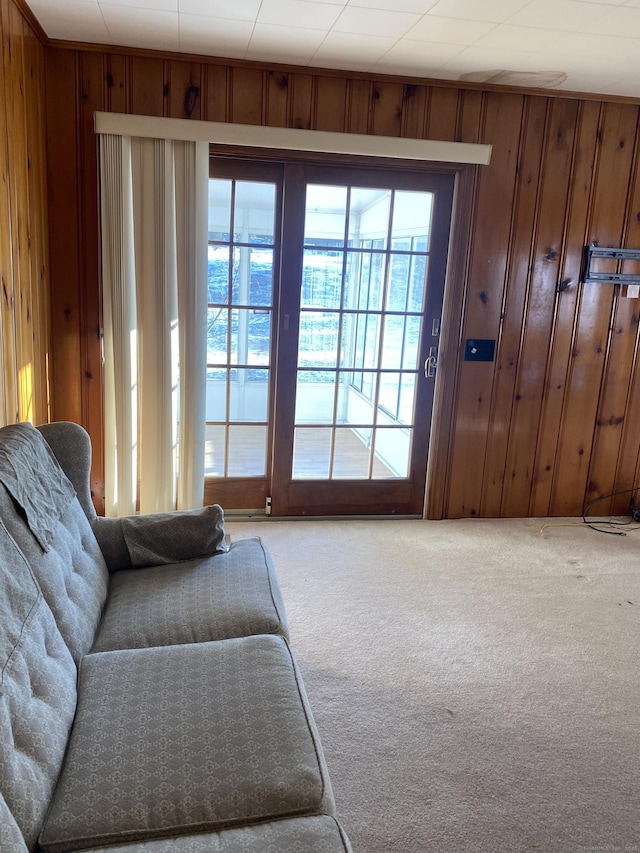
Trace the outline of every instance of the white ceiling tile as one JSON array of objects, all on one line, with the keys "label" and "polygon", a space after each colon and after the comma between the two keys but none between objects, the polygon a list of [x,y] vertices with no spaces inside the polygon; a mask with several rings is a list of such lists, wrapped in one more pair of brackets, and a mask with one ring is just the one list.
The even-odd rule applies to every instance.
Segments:
[{"label": "white ceiling tile", "polygon": [[452,60],[443,64],[439,70],[450,70],[453,79],[459,79],[460,75],[473,72],[491,70],[519,70],[530,54],[516,50],[506,50],[498,55],[495,50],[488,48],[482,48],[471,46],[463,50]]},{"label": "white ceiling tile", "polygon": [[330,32],[312,59],[309,64],[316,67],[334,67],[346,70],[367,70],[374,66],[396,42],[395,38],[372,36],[355,40],[348,34],[336,32]]},{"label": "white ceiling tile", "polygon": [[261,0],[243,0],[239,2],[235,0],[178,0],[178,9],[181,14],[199,15],[212,18],[233,19],[247,21],[254,21],[258,13]]},{"label": "white ceiling tile", "polygon": [[281,57],[280,62],[290,64],[307,65],[322,43],[326,36],[327,31],[288,27],[279,27],[263,24],[257,24],[254,29],[245,58],[257,61],[262,61],[276,53]]},{"label": "white ceiling tile", "polygon": [[350,33],[369,36],[400,37],[406,34],[411,27],[418,22],[420,16],[416,14],[383,10],[359,8],[350,6],[343,10],[333,28],[335,32]]},{"label": "white ceiling tile", "polygon": [[565,61],[572,60],[578,60],[585,70],[589,70],[589,63],[602,59],[606,61],[618,63],[626,61],[628,57],[638,53],[638,43],[632,39],[619,39],[614,37],[580,33],[578,34],[567,34],[554,45],[552,49],[541,51],[546,54],[560,55]]},{"label": "white ceiling tile", "polygon": [[497,26],[487,34],[478,39],[475,43],[478,47],[491,48],[498,52],[510,49],[520,50],[524,52],[540,51],[554,44],[562,37],[563,33],[554,31],[529,27],[512,26],[508,24],[503,24]]},{"label": "white ceiling tile", "polygon": [[527,4],[528,0],[440,0],[429,12],[439,16],[497,23],[501,23]]},{"label": "white ceiling tile", "polygon": [[609,36],[630,37],[638,37],[640,33],[640,7],[631,7],[627,6],[610,9],[608,13],[595,21],[589,20],[581,27],[581,31]]},{"label": "white ceiling tile", "polygon": [[178,12],[178,0],[99,0],[99,4],[103,9],[115,7],[119,7],[160,11]]},{"label": "white ceiling tile", "polygon": [[268,24],[280,26],[297,26],[309,29],[322,29],[329,30],[341,13],[341,6],[307,2],[303,0],[263,0],[256,21],[263,24]]},{"label": "white ceiling tile", "polygon": [[178,12],[156,11],[151,13],[147,10],[136,8],[129,8],[103,7],[103,14],[108,31],[114,44],[125,46],[132,46],[158,50],[173,51],[179,50]]},{"label": "white ceiling tile", "polygon": [[495,28],[495,24],[489,22],[473,21],[464,21],[459,19],[438,17],[434,15],[427,14],[410,29],[406,35],[407,39],[435,42],[443,42],[453,44],[468,45],[472,44]]},{"label": "white ceiling tile", "polygon": [[465,48],[460,45],[421,41],[413,41],[406,38],[400,40],[377,62],[373,70],[396,74],[404,74],[414,76],[427,76],[460,53]]},{"label": "white ceiling tile", "polygon": [[419,14],[425,14],[433,8],[439,0],[348,0],[348,5],[352,7],[359,7],[381,9],[396,12],[407,12]]},{"label": "white ceiling tile", "polygon": [[253,22],[212,18],[207,16],[180,14],[179,19],[179,49],[183,52],[219,56],[228,56],[232,58],[244,58],[254,27]]},{"label": "white ceiling tile", "polygon": [[577,0],[532,0],[528,5],[510,17],[507,22],[511,25],[565,31],[580,31],[585,24],[592,23],[599,20],[612,11],[612,7],[601,3],[590,3],[588,7]]},{"label": "white ceiling tile", "polygon": [[32,6],[32,10],[43,28],[49,37],[55,39],[111,43],[100,8],[95,0],[67,0],[64,6],[57,9],[52,7],[50,3],[43,3]]}]

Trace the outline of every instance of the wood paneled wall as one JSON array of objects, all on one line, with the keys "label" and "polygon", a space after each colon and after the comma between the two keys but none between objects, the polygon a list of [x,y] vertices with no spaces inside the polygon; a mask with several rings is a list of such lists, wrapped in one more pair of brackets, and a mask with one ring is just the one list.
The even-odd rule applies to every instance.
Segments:
[{"label": "wood paneled wall", "polygon": [[0,425],[26,420],[36,423],[49,419],[48,364],[50,343],[49,318],[48,238],[44,106],[44,46],[13,0],[0,0],[0,28],[2,51],[2,64],[0,68],[0,313]]},{"label": "wood paneled wall", "polygon": [[[638,367],[638,321],[640,300],[623,298],[618,286],[579,283],[585,245],[595,240],[601,245],[640,247],[640,176],[638,168],[638,106],[633,103],[470,88],[385,78],[141,54],[74,49],[59,46],[46,48],[47,111],[52,255],[53,401],[55,419],[75,419],[90,429],[97,458],[92,484],[98,498],[102,488],[102,392],[100,381],[97,171],[93,111],[104,110],[243,123],[493,144],[492,165],[479,169],[464,200],[472,227],[455,235],[453,247],[456,273],[449,287],[450,307],[442,344],[438,417],[434,428],[435,471],[428,501],[429,517],[578,515],[591,498],[640,484],[640,377]],[[497,341],[495,362],[474,363],[462,360],[466,338],[489,338]],[[600,512],[627,512],[632,495],[627,494],[598,506]]]}]

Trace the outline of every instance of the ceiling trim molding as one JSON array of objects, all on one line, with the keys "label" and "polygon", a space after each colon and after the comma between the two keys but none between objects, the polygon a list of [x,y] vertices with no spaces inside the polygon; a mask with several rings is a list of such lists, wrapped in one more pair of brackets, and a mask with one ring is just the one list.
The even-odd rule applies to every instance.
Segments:
[{"label": "ceiling trim molding", "polygon": [[171,139],[250,147],[365,156],[422,161],[483,165],[490,164],[492,145],[467,143],[309,130],[146,116],[117,113],[96,112],[94,116],[95,133]]}]

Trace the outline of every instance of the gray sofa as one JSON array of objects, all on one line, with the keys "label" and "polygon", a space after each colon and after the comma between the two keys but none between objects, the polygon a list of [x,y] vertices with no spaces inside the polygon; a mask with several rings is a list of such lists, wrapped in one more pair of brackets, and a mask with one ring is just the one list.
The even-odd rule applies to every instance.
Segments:
[{"label": "gray sofa", "polygon": [[324,758],[301,677],[288,645],[288,630],[277,580],[267,551],[257,537],[226,545],[221,509],[212,506],[201,511],[119,519],[97,518],[89,493],[90,445],[87,433],[76,424],[60,423],[38,428],[23,423],[0,429],[0,849],[3,853],[93,851],[117,853],[343,853],[351,848],[336,819],[334,801]]}]

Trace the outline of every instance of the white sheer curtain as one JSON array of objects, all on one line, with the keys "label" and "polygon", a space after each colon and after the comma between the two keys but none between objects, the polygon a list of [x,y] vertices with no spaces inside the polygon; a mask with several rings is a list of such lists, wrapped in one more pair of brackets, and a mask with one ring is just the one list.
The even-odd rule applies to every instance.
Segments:
[{"label": "white sheer curtain", "polygon": [[104,345],[105,355],[105,512],[111,516],[133,514],[138,503],[141,513],[193,508],[202,504],[204,481],[205,400],[206,377],[206,317],[208,144],[100,133]]}]

